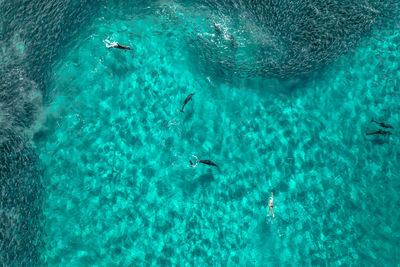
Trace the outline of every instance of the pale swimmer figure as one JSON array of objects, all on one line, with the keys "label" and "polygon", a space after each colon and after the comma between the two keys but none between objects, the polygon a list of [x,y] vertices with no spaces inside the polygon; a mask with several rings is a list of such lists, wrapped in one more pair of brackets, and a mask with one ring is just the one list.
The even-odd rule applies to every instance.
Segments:
[{"label": "pale swimmer figure", "polygon": [[119,45],[117,42],[113,41],[115,42],[110,42],[110,41],[106,39],[105,41],[104,39],[104,42],[106,46],[108,49],[113,48],[115,48],[125,50],[131,50],[132,48],[127,46]]},{"label": "pale swimmer figure", "polygon": [[273,210],[273,192],[271,192],[271,196],[269,202],[269,206],[268,204],[269,208],[269,212],[267,216],[269,216],[272,211],[273,218],[275,216]]}]

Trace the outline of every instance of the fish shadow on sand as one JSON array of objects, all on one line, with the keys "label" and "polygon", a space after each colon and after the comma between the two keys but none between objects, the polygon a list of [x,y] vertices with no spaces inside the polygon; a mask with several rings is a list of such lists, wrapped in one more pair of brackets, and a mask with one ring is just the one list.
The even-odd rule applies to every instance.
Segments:
[{"label": "fish shadow on sand", "polygon": [[384,139],[376,138],[371,141],[371,142],[376,145],[381,145],[388,144],[389,142],[389,140],[388,139]]},{"label": "fish shadow on sand", "polygon": [[208,170],[210,171],[206,174],[201,175],[195,179],[195,180],[203,186],[204,186],[209,183],[213,182],[215,179],[215,177],[213,175],[211,170]]},{"label": "fish shadow on sand", "polygon": [[184,195],[189,197],[201,192],[203,192],[205,188],[206,189],[215,181],[215,177],[213,175],[211,170],[209,170],[208,173],[197,176],[193,175],[194,176],[188,175],[188,179],[181,180],[180,186]]},{"label": "fish shadow on sand", "polygon": [[193,107],[190,107],[189,109],[188,107],[184,114],[184,121],[187,121],[192,119],[194,115]]}]

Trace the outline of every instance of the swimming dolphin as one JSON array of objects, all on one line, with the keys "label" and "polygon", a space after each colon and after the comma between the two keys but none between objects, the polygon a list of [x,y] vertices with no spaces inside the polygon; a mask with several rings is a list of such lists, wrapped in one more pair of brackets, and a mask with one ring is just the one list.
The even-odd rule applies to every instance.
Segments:
[{"label": "swimming dolphin", "polygon": [[109,40],[105,40],[104,43],[105,43],[107,48],[109,49],[111,48],[115,48],[125,50],[131,50],[132,48],[130,47],[121,45],[116,42],[112,42],[112,44]]},{"label": "swimming dolphin", "polygon": [[117,44],[118,45],[113,48],[115,48],[125,50],[132,50],[132,48],[130,47]]},{"label": "swimming dolphin", "polygon": [[183,109],[188,102],[192,99],[193,95],[195,95],[195,93],[192,93],[188,95],[185,100],[182,106],[182,109],[180,111],[183,113],[184,112]]},{"label": "swimming dolphin", "polygon": [[369,133],[366,133],[366,135],[374,135],[378,134],[383,135],[390,135],[393,133],[386,131],[384,131],[380,129],[378,131]]},{"label": "swimming dolphin", "polygon": [[221,25],[214,22],[214,28],[218,35],[221,35],[222,34],[222,30],[220,26]]},{"label": "swimming dolphin", "polygon": [[188,161],[190,162],[190,166],[194,166],[193,165],[198,163],[202,163],[208,165],[218,167],[216,164],[209,160],[198,160],[194,163],[192,161]]},{"label": "swimming dolphin", "polygon": [[394,129],[393,126],[386,124],[383,122],[379,122],[375,121],[372,117],[371,122],[373,122],[379,125],[384,128],[390,128]]},{"label": "swimming dolphin", "polygon": [[230,35],[230,40],[232,45],[236,50],[237,46],[237,43],[234,37],[232,36],[234,35]]}]

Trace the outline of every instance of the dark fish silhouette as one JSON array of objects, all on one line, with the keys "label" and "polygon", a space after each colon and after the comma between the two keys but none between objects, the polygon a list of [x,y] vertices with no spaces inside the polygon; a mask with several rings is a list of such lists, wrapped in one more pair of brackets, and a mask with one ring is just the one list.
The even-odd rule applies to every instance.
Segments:
[{"label": "dark fish silhouette", "polygon": [[368,133],[365,135],[379,135],[377,134],[382,135],[390,135],[393,133],[386,131],[384,131],[380,129],[379,130],[374,132]]},{"label": "dark fish silhouette", "polygon": [[216,164],[209,160],[199,160],[194,163],[192,161],[188,161],[190,162],[190,166],[195,165],[193,164],[201,163],[212,166],[218,167]]},{"label": "dark fish silhouette", "polygon": [[386,124],[383,122],[379,122],[375,121],[372,117],[371,122],[373,122],[384,128],[390,128],[394,129],[393,126]]},{"label": "dark fish silhouette", "polygon": [[185,106],[192,98],[195,93],[192,93],[188,95],[185,100],[182,106],[182,109],[179,111],[184,112],[183,110]]}]

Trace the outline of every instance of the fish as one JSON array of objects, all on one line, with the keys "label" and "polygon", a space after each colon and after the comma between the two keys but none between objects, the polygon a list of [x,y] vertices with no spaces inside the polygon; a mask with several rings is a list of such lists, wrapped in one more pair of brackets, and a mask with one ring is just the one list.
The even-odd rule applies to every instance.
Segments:
[{"label": "fish", "polygon": [[186,104],[192,99],[193,95],[195,95],[195,93],[192,93],[188,95],[185,100],[182,106],[182,109],[180,110],[183,114],[184,111],[183,110]]}]

